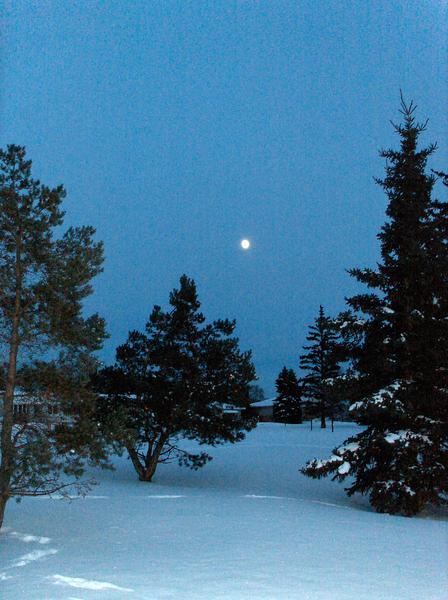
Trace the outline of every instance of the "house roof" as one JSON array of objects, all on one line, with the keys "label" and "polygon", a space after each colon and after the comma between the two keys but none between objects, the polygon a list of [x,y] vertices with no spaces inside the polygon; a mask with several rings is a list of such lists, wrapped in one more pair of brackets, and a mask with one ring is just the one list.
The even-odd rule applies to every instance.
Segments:
[{"label": "house roof", "polygon": [[274,403],[275,399],[275,397],[273,398],[265,399],[260,401],[254,402],[251,403],[251,407],[255,408],[272,407]]}]

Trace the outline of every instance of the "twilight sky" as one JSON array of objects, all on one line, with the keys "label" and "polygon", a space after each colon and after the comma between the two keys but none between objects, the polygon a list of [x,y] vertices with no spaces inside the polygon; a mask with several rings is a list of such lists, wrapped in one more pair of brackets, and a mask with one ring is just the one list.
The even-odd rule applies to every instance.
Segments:
[{"label": "twilight sky", "polygon": [[[105,271],[95,282],[96,292],[87,305],[106,317],[110,335],[101,358],[112,362],[116,345],[123,342],[129,329],[142,328],[153,304],[164,304],[182,272],[196,280],[205,316],[236,318],[242,349],[252,349],[261,385],[271,394],[276,376],[283,365],[295,368],[308,326],[322,303],[330,314],[343,309],[345,297],[357,289],[344,270],[353,266],[372,266],[379,253],[375,236],[384,219],[385,199],[372,176],[382,176],[384,166],[377,149],[397,143],[388,119],[398,120],[399,89],[419,106],[418,117],[431,120],[424,140],[440,142],[431,166],[447,169],[447,3],[443,0],[208,0],[106,0],[2,0],[1,29],[0,146],[11,143],[25,145],[34,163],[34,175],[50,186],[63,182],[67,190],[67,224],[93,224],[106,247]],[[251,240],[252,248],[245,253],[238,245],[243,236]]]}]

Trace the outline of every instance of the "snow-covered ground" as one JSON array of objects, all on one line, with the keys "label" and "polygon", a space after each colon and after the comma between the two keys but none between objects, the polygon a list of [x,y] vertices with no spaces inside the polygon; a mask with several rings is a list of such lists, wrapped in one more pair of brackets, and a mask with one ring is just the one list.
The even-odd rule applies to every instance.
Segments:
[{"label": "snow-covered ground", "polygon": [[334,431],[262,423],[242,443],[213,449],[214,460],[197,473],[174,465],[160,465],[153,484],[139,483],[128,459],[116,459],[116,472],[95,472],[99,483],[85,499],[66,500],[41,498],[27,498],[19,505],[11,502],[7,509],[5,527],[0,538],[0,596],[2,600],[179,599],[205,599],[392,600],[448,599],[448,522],[442,513],[429,514],[413,519],[375,514],[362,497],[347,499],[342,486],[329,480],[313,481],[299,474],[297,469],[313,456],[325,457],[333,447],[354,432],[353,425],[340,423]]}]

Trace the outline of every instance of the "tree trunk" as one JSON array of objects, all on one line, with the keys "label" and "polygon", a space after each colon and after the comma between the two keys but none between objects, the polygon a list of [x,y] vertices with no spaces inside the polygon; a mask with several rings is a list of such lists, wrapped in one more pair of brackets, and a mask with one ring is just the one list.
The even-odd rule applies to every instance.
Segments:
[{"label": "tree trunk", "polygon": [[1,438],[0,488],[0,527],[2,526],[5,506],[10,496],[10,486],[13,464],[14,448],[12,436],[14,416],[14,395],[18,348],[18,336],[16,323],[15,323],[10,345],[10,351],[7,376],[6,387],[3,400],[3,412]]},{"label": "tree trunk", "polygon": [[325,416],[322,412],[321,417],[321,428],[326,428],[326,421]]},{"label": "tree trunk", "polygon": [[140,481],[147,482],[151,482],[156,470],[162,450],[169,436],[164,433],[158,440],[152,453],[150,452],[149,447],[145,459],[144,463],[142,463],[135,448],[131,447],[126,448],[138,475]]},{"label": "tree trunk", "polygon": [[6,496],[1,495],[0,498],[0,530],[3,523],[6,505],[7,502],[9,498]]},{"label": "tree trunk", "polygon": [[136,471],[139,476],[139,479],[141,479],[141,475],[143,471],[143,468],[141,464],[136,450],[132,447],[127,447],[127,450],[130,458]]},{"label": "tree trunk", "polygon": [[143,476],[139,477],[140,481],[151,482],[154,474],[156,470],[158,463],[158,459],[161,452],[157,452],[153,454],[146,457],[145,463],[145,467],[143,471]]},{"label": "tree trunk", "polygon": [[1,446],[0,481],[0,528],[3,524],[3,520],[6,504],[10,497],[10,486],[13,466],[14,446],[12,437],[14,414],[14,397],[17,366],[17,360],[19,345],[19,328],[21,308],[21,294],[22,276],[20,264],[20,247],[18,240],[16,254],[16,267],[15,271],[16,279],[15,303],[11,334],[9,345],[9,357],[7,375],[5,390],[3,401],[3,410],[1,438],[0,442]]}]

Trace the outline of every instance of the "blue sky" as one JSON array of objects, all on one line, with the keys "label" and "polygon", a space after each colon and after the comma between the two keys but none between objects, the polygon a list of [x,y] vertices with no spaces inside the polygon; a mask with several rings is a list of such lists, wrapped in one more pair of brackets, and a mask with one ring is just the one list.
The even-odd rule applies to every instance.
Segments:
[{"label": "blue sky", "polygon": [[[1,108],[0,143],[24,144],[34,162],[34,174],[50,186],[62,182],[67,188],[67,224],[93,224],[106,249],[105,272],[97,279],[89,307],[105,316],[111,336],[101,357],[112,362],[116,345],[123,342],[129,329],[142,328],[153,304],[164,304],[182,272],[196,280],[206,316],[236,318],[242,348],[252,348],[260,382],[270,394],[281,366],[296,367],[306,331],[322,303],[330,314],[344,308],[344,298],[356,289],[345,268],[372,265],[378,257],[377,232],[384,220],[385,199],[372,176],[382,176],[384,165],[377,150],[397,143],[389,119],[398,119],[399,90],[418,104],[420,119],[430,118],[426,140],[440,142],[432,165],[446,169],[447,142],[447,3],[433,0],[376,1],[270,0],[94,1],[4,0],[2,12]],[[252,249],[244,253],[238,246],[242,236],[251,239]]]}]

